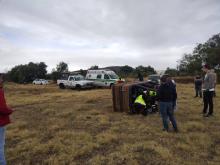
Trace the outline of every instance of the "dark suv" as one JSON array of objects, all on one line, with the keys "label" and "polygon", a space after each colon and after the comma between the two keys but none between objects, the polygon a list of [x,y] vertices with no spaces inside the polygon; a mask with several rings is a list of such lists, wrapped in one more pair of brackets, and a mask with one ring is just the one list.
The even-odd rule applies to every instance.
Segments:
[{"label": "dark suv", "polygon": [[159,85],[160,83],[160,77],[161,79],[160,75],[154,74],[153,75],[149,75],[148,78],[148,82],[151,82]]}]

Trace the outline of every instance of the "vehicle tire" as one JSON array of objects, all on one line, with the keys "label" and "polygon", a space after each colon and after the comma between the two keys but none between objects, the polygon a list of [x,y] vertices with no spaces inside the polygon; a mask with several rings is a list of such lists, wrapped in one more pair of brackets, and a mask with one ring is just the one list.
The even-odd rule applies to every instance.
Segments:
[{"label": "vehicle tire", "polygon": [[61,89],[65,89],[65,87],[63,83],[62,83],[60,84],[59,85],[60,90]]},{"label": "vehicle tire", "polygon": [[75,88],[76,88],[76,90],[80,91],[81,89],[81,85],[77,84]]}]

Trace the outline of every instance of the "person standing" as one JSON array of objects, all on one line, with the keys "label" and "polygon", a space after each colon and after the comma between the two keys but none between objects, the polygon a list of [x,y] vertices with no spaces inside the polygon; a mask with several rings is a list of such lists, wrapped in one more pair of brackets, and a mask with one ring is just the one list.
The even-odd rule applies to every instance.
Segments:
[{"label": "person standing", "polygon": [[216,92],[217,78],[217,74],[216,74],[214,69],[211,69],[211,72],[214,78],[214,91],[213,96],[216,97]]},{"label": "person standing", "polygon": [[202,70],[206,73],[204,78],[203,87],[203,100],[204,104],[203,111],[203,115],[204,117],[208,117],[213,115],[213,98],[215,87],[215,79],[213,75],[210,70],[210,66],[206,64],[206,65],[203,66]]},{"label": "person standing", "polygon": [[11,109],[6,105],[5,96],[4,98],[3,81],[3,74],[0,74],[0,165],[6,165],[6,162],[4,153],[5,137],[5,126],[10,123],[9,115],[13,112],[12,109]]},{"label": "person standing", "polygon": [[138,73],[138,77],[139,81],[144,81],[143,75],[139,72]]},{"label": "person standing", "polygon": [[178,129],[175,117],[174,116],[174,111],[173,104],[174,100],[176,100],[177,95],[176,91],[167,79],[167,76],[162,76],[161,80],[161,84],[158,90],[158,98],[160,111],[162,119],[163,125],[163,131],[169,131],[169,120],[171,121],[173,128],[175,132],[178,132]]},{"label": "person standing", "polygon": [[195,97],[201,96],[199,97],[202,98],[202,80],[200,76],[198,74],[195,78],[194,82],[195,86],[195,90],[196,94]]}]

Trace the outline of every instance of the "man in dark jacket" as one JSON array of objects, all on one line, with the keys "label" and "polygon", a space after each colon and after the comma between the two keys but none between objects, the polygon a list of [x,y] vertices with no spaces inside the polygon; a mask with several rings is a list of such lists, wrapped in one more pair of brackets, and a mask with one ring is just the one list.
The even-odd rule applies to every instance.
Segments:
[{"label": "man in dark jacket", "polygon": [[6,163],[4,153],[5,136],[5,126],[10,123],[9,115],[13,112],[12,111],[6,104],[5,97],[4,98],[3,83],[3,76],[0,72],[0,165],[6,165]]},{"label": "man in dark jacket", "polygon": [[138,77],[139,81],[144,81],[143,75],[139,72],[138,73]]},{"label": "man in dark jacket", "polygon": [[173,104],[175,101],[177,97],[176,89],[171,85],[169,81],[167,81],[167,76],[163,76],[161,79],[161,84],[158,90],[158,98],[160,110],[161,115],[164,129],[162,130],[167,131],[169,130],[168,122],[169,124],[168,120],[170,120],[173,126],[175,132],[178,132],[177,124],[174,115],[174,111]]}]

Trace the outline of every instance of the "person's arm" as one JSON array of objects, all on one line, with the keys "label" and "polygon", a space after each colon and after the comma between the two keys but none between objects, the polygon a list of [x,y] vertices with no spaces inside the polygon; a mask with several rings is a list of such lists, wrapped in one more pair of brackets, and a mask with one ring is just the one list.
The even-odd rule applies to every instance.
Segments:
[{"label": "person's arm", "polygon": [[214,83],[215,79],[214,81],[214,75],[209,73],[208,76],[208,89],[207,90],[213,89],[214,88],[214,84],[216,83]]},{"label": "person's arm", "polygon": [[1,88],[0,93],[0,115],[8,115],[12,113],[14,111],[6,105],[6,103],[4,95],[4,92]]},{"label": "person's arm", "polygon": [[0,108],[0,115],[10,115],[13,111],[11,108],[7,107],[3,108]]},{"label": "person's arm", "polygon": [[156,100],[159,101],[161,97],[161,87],[160,85],[157,91],[157,95]]},{"label": "person's arm", "polygon": [[178,100],[177,99],[177,92],[175,88],[174,89],[173,93],[174,91],[174,101]]}]

